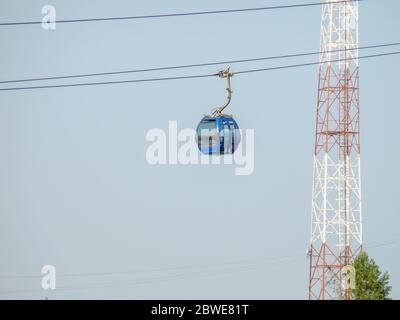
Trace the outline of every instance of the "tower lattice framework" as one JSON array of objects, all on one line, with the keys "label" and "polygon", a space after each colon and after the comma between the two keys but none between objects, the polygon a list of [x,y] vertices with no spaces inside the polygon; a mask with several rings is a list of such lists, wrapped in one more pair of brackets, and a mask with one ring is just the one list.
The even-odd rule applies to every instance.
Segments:
[{"label": "tower lattice framework", "polygon": [[324,0],[328,2],[322,6],[321,35],[321,43],[315,147],[314,152],[314,172],[312,198],[311,237],[310,246],[309,299],[351,299],[352,282],[350,277],[352,261],[362,250],[361,178],[360,169],[360,111],[359,88],[359,30],[358,1]]}]

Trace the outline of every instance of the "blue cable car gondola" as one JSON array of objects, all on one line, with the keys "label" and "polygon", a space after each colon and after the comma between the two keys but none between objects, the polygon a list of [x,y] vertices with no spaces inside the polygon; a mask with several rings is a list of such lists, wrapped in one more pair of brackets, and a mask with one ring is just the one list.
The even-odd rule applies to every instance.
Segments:
[{"label": "blue cable car gondola", "polygon": [[222,113],[226,107],[230,104],[232,96],[231,83],[230,79],[233,75],[228,67],[228,69],[220,72],[219,76],[223,78],[227,78],[228,84],[228,97],[226,103],[222,106],[218,108],[210,115],[206,115],[200,122],[197,128],[197,141],[198,147],[201,153],[211,155],[232,154],[236,151],[240,141],[240,135],[239,126],[231,115],[227,115]]},{"label": "blue cable car gondola", "polygon": [[238,125],[232,116],[228,115],[221,115],[216,117],[210,116],[204,116],[197,128],[197,142],[200,152],[211,155],[226,154],[232,154],[235,152],[240,141],[240,134]]}]

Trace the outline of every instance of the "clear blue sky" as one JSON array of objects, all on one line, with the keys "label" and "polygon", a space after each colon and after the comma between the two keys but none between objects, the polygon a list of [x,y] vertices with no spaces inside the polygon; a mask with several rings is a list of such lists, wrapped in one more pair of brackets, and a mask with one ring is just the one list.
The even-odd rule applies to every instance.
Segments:
[{"label": "clear blue sky", "polygon": [[[177,120],[180,128],[194,128],[202,115],[220,103],[225,95],[223,81],[211,78],[182,81],[0,93],[0,284],[1,298],[134,298],[205,298],[302,299],[307,297],[309,232],[312,176],[312,160],[317,82],[317,67],[238,76],[233,79],[234,98],[231,109],[242,128],[255,128],[255,173],[246,177],[234,176],[232,166],[149,166],[145,159],[147,131],[153,128],[166,129],[170,120]],[[319,50],[320,7],[276,11],[150,20],[58,25],[56,31],[44,31],[38,26],[0,27],[0,80],[27,77],[130,69],[294,53]],[[400,298],[400,268],[399,245],[375,246],[388,240],[399,239],[400,211],[399,199],[400,163],[398,121],[400,114],[398,91],[399,57],[361,61],[362,158],[364,221],[364,239],[368,251],[391,276],[394,298]],[[42,5],[54,4],[59,19],[150,14],[264,6],[298,1],[160,1],[37,1],[3,0],[0,4],[0,21],[40,20]],[[369,0],[360,4],[360,30],[361,46],[400,41],[399,0]],[[78,290],[61,290],[46,294],[40,291],[40,271],[45,264],[54,264],[59,275],[58,288],[85,287]],[[151,76],[215,72],[222,68],[218,67],[147,74]],[[280,64],[274,61],[231,66],[236,70]],[[133,79],[144,75],[129,75],[110,79]],[[290,260],[262,260],[289,255]],[[39,278],[3,278],[11,276],[35,276]],[[61,277],[66,274],[81,274],[75,277]]]}]

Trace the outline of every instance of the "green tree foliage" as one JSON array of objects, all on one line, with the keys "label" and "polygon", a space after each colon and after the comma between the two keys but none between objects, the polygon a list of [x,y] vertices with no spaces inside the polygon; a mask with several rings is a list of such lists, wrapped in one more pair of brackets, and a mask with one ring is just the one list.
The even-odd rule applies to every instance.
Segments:
[{"label": "green tree foliage", "polygon": [[367,253],[363,252],[354,260],[353,265],[355,272],[355,287],[352,291],[353,299],[358,300],[388,300],[391,289],[389,285],[389,275],[386,271],[383,275],[378,266],[373,259],[370,259]]}]

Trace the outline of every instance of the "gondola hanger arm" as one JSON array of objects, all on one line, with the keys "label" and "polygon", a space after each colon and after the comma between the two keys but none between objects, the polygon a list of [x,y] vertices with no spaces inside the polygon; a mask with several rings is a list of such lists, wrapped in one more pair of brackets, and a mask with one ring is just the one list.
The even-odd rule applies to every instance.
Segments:
[{"label": "gondola hanger arm", "polygon": [[216,117],[221,116],[223,112],[227,107],[230,103],[232,99],[232,94],[233,92],[231,86],[231,79],[234,75],[234,73],[230,72],[230,67],[228,67],[228,68],[219,72],[218,75],[221,78],[226,78],[227,80],[227,87],[226,89],[228,93],[227,99],[225,103],[220,107],[217,108],[212,111],[212,117]]}]

